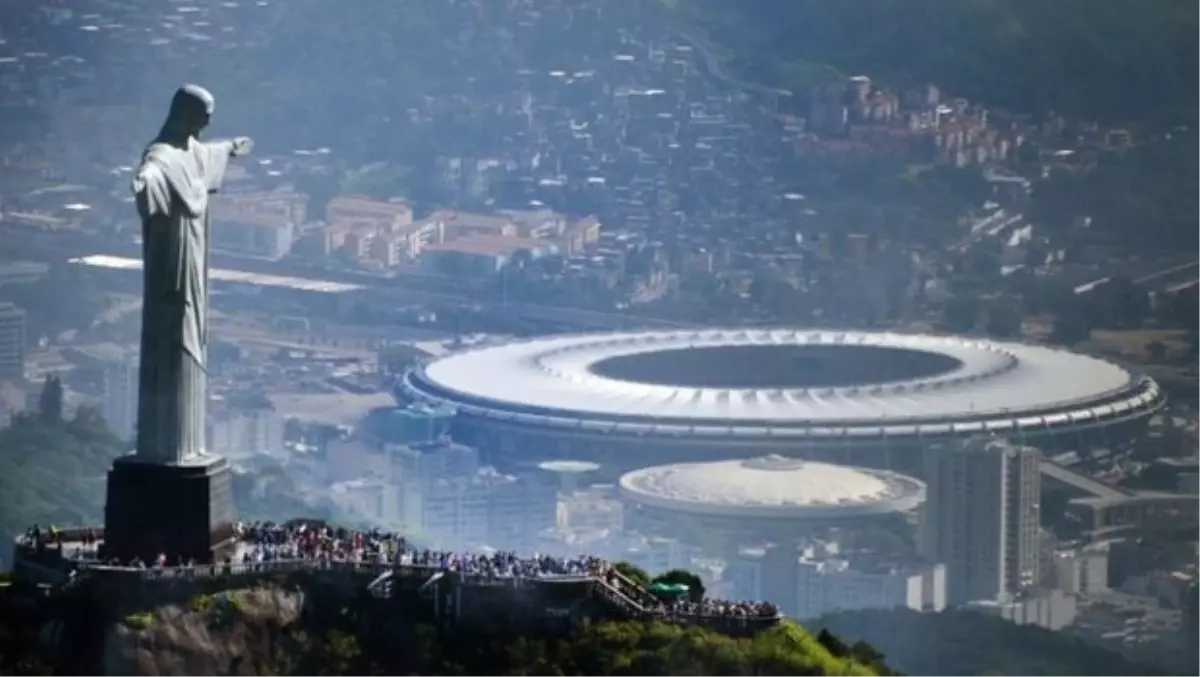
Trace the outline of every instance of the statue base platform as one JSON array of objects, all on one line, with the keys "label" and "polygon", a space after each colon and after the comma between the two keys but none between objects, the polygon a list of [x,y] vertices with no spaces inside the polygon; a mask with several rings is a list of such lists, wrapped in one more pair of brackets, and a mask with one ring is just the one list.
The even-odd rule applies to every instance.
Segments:
[{"label": "statue base platform", "polygon": [[116,460],[108,474],[104,536],[100,555],[104,558],[116,558],[124,564],[137,557],[151,567],[160,554],[166,554],[171,564],[192,558],[198,563],[218,562],[233,554],[235,514],[231,468],[226,458],[216,455],[207,455],[175,464],[148,462],[130,454]]}]

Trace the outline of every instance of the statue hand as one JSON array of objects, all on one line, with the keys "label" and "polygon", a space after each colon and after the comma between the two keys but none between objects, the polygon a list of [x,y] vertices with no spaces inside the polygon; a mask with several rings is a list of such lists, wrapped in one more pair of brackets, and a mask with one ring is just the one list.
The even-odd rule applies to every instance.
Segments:
[{"label": "statue hand", "polygon": [[232,141],[231,155],[235,157],[248,155],[253,149],[254,141],[247,137],[238,137]]}]

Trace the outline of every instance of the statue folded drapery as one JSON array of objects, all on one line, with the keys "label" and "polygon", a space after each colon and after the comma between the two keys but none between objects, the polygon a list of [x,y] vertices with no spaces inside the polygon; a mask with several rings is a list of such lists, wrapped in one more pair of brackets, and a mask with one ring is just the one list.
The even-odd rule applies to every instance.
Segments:
[{"label": "statue folded drapery", "polygon": [[138,402],[137,457],[147,461],[175,463],[206,453],[205,434],[207,387],[206,357],[208,321],[209,196],[220,188],[230,157],[247,153],[252,145],[248,139],[209,142],[199,141],[198,134],[208,123],[214,108],[214,98],[204,89],[190,84],[177,91],[161,132],[144,153],[133,183],[136,204],[142,223],[144,281]]}]

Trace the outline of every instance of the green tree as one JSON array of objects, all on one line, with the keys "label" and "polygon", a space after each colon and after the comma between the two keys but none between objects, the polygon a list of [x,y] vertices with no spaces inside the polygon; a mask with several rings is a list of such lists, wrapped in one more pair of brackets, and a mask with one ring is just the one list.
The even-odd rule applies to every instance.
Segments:
[{"label": "green tree", "polygon": [[44,525],[81,526],[100,523],[103,519],[104,477],[114,458],[129,451],[125,445],[112,434],[94,412],[84,407],[70,421],[48,424],[40,416],[24,415],[16,417],[9,427],[0,429],[0,540],[0,558],[8,561],[7,547],[12,543],[11,538],[35,523]]},{"label": "green tree", "polygon": [[682,569],[673,569],[655,577],[650,583],[675,584],[687,585],[688,589],[688,595],[691,600],[698,602],[704,599],[706,590],[704,584],[698,575],[692,572]]},{"label": "green tree", "polygon": [[638,566],[627,561],[619,561],[612,566],[624,576],[640,586],[646,587],[650,584],[651,580],[647,572]]}]

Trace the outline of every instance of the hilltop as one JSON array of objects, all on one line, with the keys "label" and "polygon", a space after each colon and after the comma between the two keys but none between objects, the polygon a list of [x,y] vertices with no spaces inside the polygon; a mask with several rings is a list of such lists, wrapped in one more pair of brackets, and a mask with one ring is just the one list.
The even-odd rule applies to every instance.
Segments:
[{"label": "hilltop", "polygon": [[295,572],[247,586],[188,593],[143,609],[125,608],[104,613],[78,592],[45,597],[12,584],[0,592],[0,674],[603,674],[860,675],[889,674],[885,666],[870,667],[840,648],[841,657],[821,643],[843,647],[823,634],[820,642],[800,626],[786,621],[751,637],[736,637],[693,625],[641,620],[597,620],[563,631],[501,622],[484,625],[437,622],[430,607],[409,596],[398,602],[336,590],[314,572]]},{"label": "hilltop", "polygon": [[865,73],[901,86],[931,81],[952,94],[1021,112],[1041,115],[1051,112],[1114,124],[1158,126],[1196,123],[1196,39],[1200,13],[1195,2],[1115,0],[1099,3],[1081,0],[1038,2],[1031,0],[868,0],[846,3],[817,0],[779,0],[736,4],[719,0],[682,0],[672,3],[684,21],[702,30],[730,55],[729,70],[746,79],[802,91],[816,80]]}]

